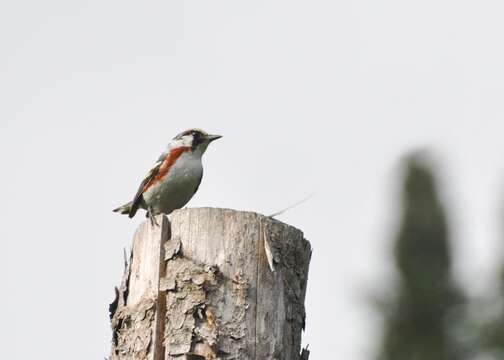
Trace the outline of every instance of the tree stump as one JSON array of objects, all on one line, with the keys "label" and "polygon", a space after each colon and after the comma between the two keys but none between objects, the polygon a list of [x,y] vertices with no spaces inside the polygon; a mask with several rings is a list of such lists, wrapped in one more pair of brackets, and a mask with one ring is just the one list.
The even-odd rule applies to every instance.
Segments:
[{"label": "tree stump", "polygon": [[216,359],[265,360],[307,360],[309,353],[305,348],[301,354],[301,333],[305,323],[304,302],[311,248],[300,230],[270,218],[255,213],[213,208],[180,209],[170,214],[171,224],[165,215],[156,217],[159,226],[152,226],[147,220],[141,224],[135,233],[131,255],[125,266],[125,271],[120,288],[116,288],[116,299],[110,306],[113,335],[112,349],[110,359],[153,360],[185,359],[202,360]]}]

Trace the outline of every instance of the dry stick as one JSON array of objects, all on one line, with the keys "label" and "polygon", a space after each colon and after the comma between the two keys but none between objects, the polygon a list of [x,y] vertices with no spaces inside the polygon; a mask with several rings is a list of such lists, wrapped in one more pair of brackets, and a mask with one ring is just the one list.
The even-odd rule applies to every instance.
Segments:
[{"label": "dry stick", "polygon": [[266,217],[270,218],[274,218],[274,217],[282,214],[289,210],[290,210],[304,203],[314,196],[316,192],[312,192],[312,193],[303,199],[293,204],[288,207],[283,209],[268,216]]}]

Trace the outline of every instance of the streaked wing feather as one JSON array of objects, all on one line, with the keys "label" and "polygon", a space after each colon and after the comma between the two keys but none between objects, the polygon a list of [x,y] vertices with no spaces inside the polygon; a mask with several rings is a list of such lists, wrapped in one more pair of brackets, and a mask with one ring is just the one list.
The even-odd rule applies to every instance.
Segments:
[{"label": "streaked wing feather", "polygon": [[160,157],[153,167],[149,171],[141,183],[135,196],[132,202],[131,210],[129,214],[130,217],[133,217],[138,209],[139,206],[142,199],[142,195],[144,191],[149,185],[150,183],[155,177],[158,173],[161,166],[164,160],[164,154],[160,156]]}]

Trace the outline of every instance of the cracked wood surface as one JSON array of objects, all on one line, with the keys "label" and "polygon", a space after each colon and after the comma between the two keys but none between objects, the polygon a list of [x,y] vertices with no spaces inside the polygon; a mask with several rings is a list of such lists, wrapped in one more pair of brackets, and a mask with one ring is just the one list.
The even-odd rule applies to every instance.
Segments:
[{"label": "cracked wood surface", "polygon": [[113,335],[111,359],[200,359],[289,360],[308,359],[308,351],[301,352],[301,335],[305,319],[304,301],[311,250],[310,245],[303,237],[302,232],[288,225],[255,213],[223,209],[201,208],[177,210],[171,216],[171,225],[165,216],[156,217],[161,227],[153,228],[147,220],[141,224],[135,235],[131,257],[126,266],[121,287],[116,290],[116,300],[110,305]]},{"label": "cracked wood surface", "polygon": [[113,342],[110,360],[128,359],[133,360],[164,360],[164,350],[162,342],[156,341],[164,333],[164,297],[159,291],[159,279],[165,276],[164,251],[164,245],[170,236],[170,225],[166,217],[158,217],[159,227],[153,227],[147,222],[143,222],[135,232],[129,261],[126,261],[125,269],[120,288],[116,290],[116,298],[110,307],[113,332]]}]

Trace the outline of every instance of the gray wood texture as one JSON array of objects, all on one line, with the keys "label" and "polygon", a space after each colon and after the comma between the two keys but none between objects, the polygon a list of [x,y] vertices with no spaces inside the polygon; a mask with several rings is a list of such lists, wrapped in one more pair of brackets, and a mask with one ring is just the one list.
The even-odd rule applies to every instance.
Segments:
[{"label": "gray wood texture", "polygon": [[311,248],[300,230],[270,218],[255,213],[213,208],[180,209],[170,215],[171,225],[166,216],[157,216],[159,227],[151,227],[149,220],[142,223],[134,236],[132,253],[126,265],[121,287],[116,290],[116,300],[110,305],[113,335],[111,359],[148,359],[158,360],[180,359],[307,360],[309,352],[305,350],[301,353],[301,333],[304,328],[305,314],[304,305]]}]

